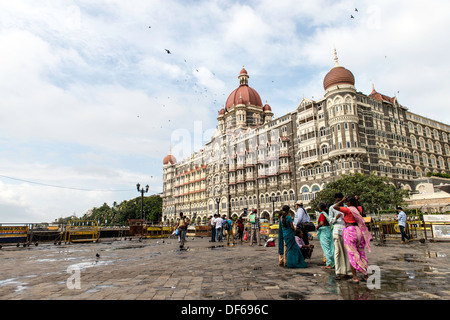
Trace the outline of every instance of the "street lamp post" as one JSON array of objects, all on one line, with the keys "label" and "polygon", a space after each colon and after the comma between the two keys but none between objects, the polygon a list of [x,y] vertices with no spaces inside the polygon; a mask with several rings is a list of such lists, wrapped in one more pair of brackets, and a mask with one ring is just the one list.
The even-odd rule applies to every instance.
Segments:
[{"label": "street lamp post", "polygon": [[136,186],[139,193],[140,191],[141,193],[141,219],[143,219],[143,200],[144,192],[147,193],[149,189],[149,185],[147,184],[145,188],[144,190],[144,188],[140,188],[140,184],[138,182]]},{"label": "street lamp post", "polygon": [[273,208],[272,219],[275,220],[275,211],[274,206],[276,198],[271,196],[270,198],[272,202],[273,206]]},{"label": "street lamp post", "polygon": [[217,209],[217,213],[220,217],[219,208],[220,200],[221,191],[220,189],[216,189],[216,195]]}]

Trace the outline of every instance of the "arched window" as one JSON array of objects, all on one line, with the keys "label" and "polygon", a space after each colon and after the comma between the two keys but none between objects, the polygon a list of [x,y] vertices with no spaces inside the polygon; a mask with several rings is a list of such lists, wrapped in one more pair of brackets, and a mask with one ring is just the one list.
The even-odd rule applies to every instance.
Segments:
[{"label": "arched window", "polygon": [[306,186],[304,187],[303,187],[301,191],[302,195],[302,200],[304,201],[308,201],[310,200],[310,196],[311,196],[309,188]]},{"label": "arched window", "polygon": [[316,185],[315,184],[312,188],[312,194],[313,200],[316,196],[317,192],[321,191],[320,190],[320,187]]},{"label": "arched window", "polygon": [[411,143],[412,147],[416,147],[416,140],[415,136],[411,135],[410,138]]},{"label": "arched window", "polygon": [[289,197],[290,201],[294,201],[295,199],[294,191],[291,190],[289,193]]},{"label": "arched window", "polygon": [[428,158],[426,154],[422,154],[422,158],[423,164],[424,166],[428,166]]},{"label": "arched window", "polygon": [[445,169],[445,165],[444,160],[442,157],[440,157],[438,158],[439,166],[441,169]]}]

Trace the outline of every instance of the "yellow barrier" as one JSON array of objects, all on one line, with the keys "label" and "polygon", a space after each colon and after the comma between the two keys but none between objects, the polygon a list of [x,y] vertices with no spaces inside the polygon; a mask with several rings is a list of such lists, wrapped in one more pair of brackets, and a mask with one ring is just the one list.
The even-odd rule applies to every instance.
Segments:
[{"label": "yellow barrier", "polygon": [[67,223],[65,234],[65,243],[78,242],[93,242],[98,241],[99,237],[99,229],[98,225],[96,221],[72,220]]},{"label": "yellow barrier", "polygon": [[[367,223],[374,239],[377,240],[383,241],[387,239],[392,239],[397,240],[401,239],[401,235],[399,226],[397,220],[381,220],[375,221],[372,219],[371,223]],[[424,235],[424,229],[422,226],[423,222],[415,219],[411,219],[406,221],[405,233],[412,239],[423,239]]]},{"label": "yellow barrier", "polygon": [[149,226],[147,227],[147,231],[146,238],[161,238],[170,236],[173,230],[172,231],[172,227],[159,225]]},{"label": "yellow barrier", "polygon": [[17,243],[27,242],[28,232],[28,227],[26,226],[0,226],[0,243]]},{"label": "yellow barrier", "polygon": [[273,224],[269,226],[270,233],[269,234],[269,238],[276,238],[278,237],[278,233],[279,225],[277,224]]}]

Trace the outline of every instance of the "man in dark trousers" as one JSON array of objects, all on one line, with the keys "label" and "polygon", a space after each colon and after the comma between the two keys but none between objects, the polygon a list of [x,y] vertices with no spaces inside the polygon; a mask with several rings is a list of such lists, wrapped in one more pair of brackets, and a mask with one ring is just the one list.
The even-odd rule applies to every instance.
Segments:
[{"label": "man in dark trousers", "polygon": [[187,223],[184,216],[182,212],[180,212],[180,217],[177,224],[176,229],[177,227],[179,231],[180,243],[180,249],[183,249],[184,247],[185,235],[187,228]]},{"label": "man in dark trousers", "polygon": [[302,201],[297,201],[295,205],[297,210],[295,214],[293,223],[296,229],[301,229],[303,234],[303,238],[302,238],[305,244],[305,245],[309,245],[309,242],[308,231],[305,227],[305,223],[309,223],[310,222],[310,218],[308,214],[307,213],[306,209],[303,208],[303,204]]},{"label": "man in dark trousers", "polygon": [[216,230],[215,221],[216,215],[215,213],[213,217],[212,215],[210,222],[211,226],[211,238],[210,242],[215,242],[216,234]]}]

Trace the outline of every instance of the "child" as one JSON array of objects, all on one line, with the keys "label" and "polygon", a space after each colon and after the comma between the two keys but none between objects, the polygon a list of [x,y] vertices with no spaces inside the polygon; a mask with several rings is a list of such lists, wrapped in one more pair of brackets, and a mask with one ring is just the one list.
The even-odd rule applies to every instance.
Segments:
[{"label": "child", "polygon": [[295,239],[297,244],[298,244],[305,259],[307,258],[310,259],[313,251],[314,245],[311,244],[307,245],[306,246],[302,238],[303,237],[303,233],[301,229],[297,229],[295,232]]},{"label": "child", "polygon": [[248,232],[246,227],[244,233],[244,239],[243,237],[244,241],[246,241],[247,242],[249,238]]}]

